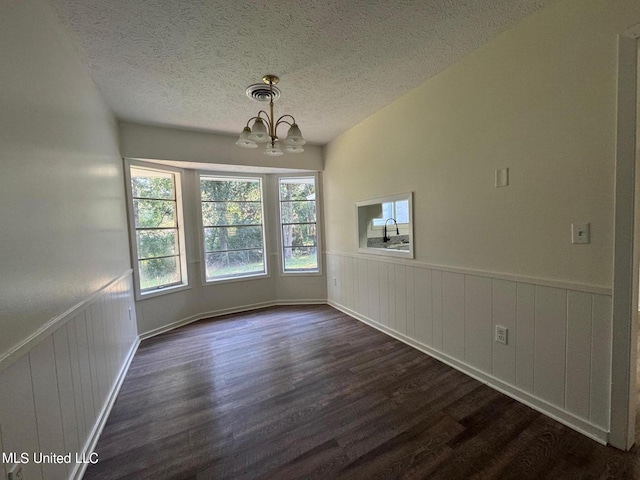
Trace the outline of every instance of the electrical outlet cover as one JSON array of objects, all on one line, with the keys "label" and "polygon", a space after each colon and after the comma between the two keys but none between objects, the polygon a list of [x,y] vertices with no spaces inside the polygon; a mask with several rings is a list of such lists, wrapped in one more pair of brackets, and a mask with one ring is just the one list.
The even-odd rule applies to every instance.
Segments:
[{"label": "electrical outlet cover", "polygon": [[507,339],[508,331],[507,327],[496,325],[495,328],[495,341],[498,343],[507,344]]}]

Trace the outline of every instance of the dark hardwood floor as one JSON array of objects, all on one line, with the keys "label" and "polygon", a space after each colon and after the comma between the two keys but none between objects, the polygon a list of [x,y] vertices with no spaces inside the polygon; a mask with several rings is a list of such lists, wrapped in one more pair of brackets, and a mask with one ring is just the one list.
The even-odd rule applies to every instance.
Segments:
[{"label": "dark hardwood floor", "polygon": [[384,478],[469,479],[501,478],[528,479],[617,479],[640,478],[638,450],[626,453],[601,445],[412,348],[327,306],[273,308],[201,321],[142,342],[96,448],[100,462],[89,467],[84,479],[272,479],[333,478],[366,479]]}]

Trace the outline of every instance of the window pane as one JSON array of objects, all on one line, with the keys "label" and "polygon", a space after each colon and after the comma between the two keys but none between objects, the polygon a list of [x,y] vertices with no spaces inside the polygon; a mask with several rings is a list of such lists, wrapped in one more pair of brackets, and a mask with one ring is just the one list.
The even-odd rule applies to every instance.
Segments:
[{"label": "window pane", "polygon": [[208,227],[204,229],[205,241],[205,253],[220,251],[248,249],[253,248],[263,248],[262,226],[253,226],[251,227]]},{"label": "window pane", "polygon": [[140,230],[136,232],[137,240],[138,258],[149,258],[175,255],[178,253],[177,230]]},{"label": "window pane", "polygon": [[282,223],[311,223],[316,221],[315,201],[298,201],[294,202],[284,201],[281,204],[281,219]]},{"label": "window pane", "polygon": [[174,175],[170,173],[139,169],[131,167],[132,196],[136,198],[175,199]]},{"label": "window pane", "polygon": [[298,225],[282,225],[283,239],[283,244],[285,247],[296,246],[316,246],[316,224],[300,224]]},{"label": "window pane", "polygon": [[205,271],[207,280],[222,278],[265,273],[264,252],[264,235],[262,223],[262,201],[261,180],[257,178],[240,178],[201,176],[202,217],[204,230]]},{"label": "window pane", "polygon": [[212,253],[206,253],[206,276],[207,280],[218,277],[234,276],[265,273],[263,250],[259,249],[253,250]]},{"label": "window pane", "polygon": [[158,287],[172,284],[180,282],[180,269],[177,255],[176,257],[159,258],[139,261],[140,283],[141,290],[145,290]]},{"label": "window pane", "polygon": [[176,205],[175,201],[154,200],[134,200],[134,214],[135,226],[138,228],[156,228],[177,227],[175,211]]},{"label": "window pane", "polygon": [[247,225],[252,224],[254,225],[262,223],[262,210],[260,202],[202,202],[202,214],[204,226],[228,225]]},{"label": "window pane", "polygon": [[409,223],[409,204],[408,200],[401,200],[395,202],[395,206],[396,216],[395,218],[398,223],[402,223],[404,224]]},{"label": "window pane", "polygon": [[307,178],[302,178],[280,179],[280,200],[315,200],[315,181],[314,177],[305,177]]},{"label": "window pane", "polygon": [[[382,227],[388,219],[393,218],[399,223],[409,223],[408,214],[408,200],[401,200],[394,202],[386,202],[382,204],[382,217],[373,219],[373,225],[375,226]],[[390,221],[388,225],[393,224]]]},{"label": "window pane", "polygon": [[261,187],[259,179],[229,179],[210,177],[201,177],[201,197],[203,201],[209,200],[224,201],[232,200],[239,201],[261,201]]},{"label": "window pane", "polygon": [[316,247],[284,247],[284,267],[285,271],[294,270],[311,270],[318,271],[318,266]]},{"label": "window pane", "polygon": [[295,178],[279,178],[280,217],[282,237],[282,244],[283,268],[284,272],[318,271],[316,215],[315,177],[299,177]]}]

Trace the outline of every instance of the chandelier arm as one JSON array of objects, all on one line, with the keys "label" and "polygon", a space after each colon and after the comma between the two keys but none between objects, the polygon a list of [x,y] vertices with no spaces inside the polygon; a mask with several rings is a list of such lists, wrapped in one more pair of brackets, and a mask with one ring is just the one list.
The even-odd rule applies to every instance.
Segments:
[{"label": "chandelier arm", "polygon": [[[245,126],[249,127],[249,123],[253,120],[255,120],[259,119],[267,123],[268,128],[269,126],[269,132],[271,128],[271,121],[269,116],[267,112],[260,110],[257,116],[252,117],[247,121],[247,125]],[[260,115],[261,113],[265,115],[267,117],[265,118],[264,118]]]},{"label": "chandelier arm", "polygon": [[[276,128],[282,123],[285,123],[291,126],[296,123],[295,119],[293,116],[286,114],[284,115],[283,115],[277,120],[275,124]],[[292,122],[290,122],[286,120],[283,119],[287,117],[291,118]]]},{"label": "chandelier arm", "polygon": [[258,116],[254,116],[254,117],[249,118],[246,124],[247,127],[249,127],[249,123],[253,120],[260,119],[262,120],[262,118]]},{"label": "chandelier arm", "polygon": [[[258,113],[258,118],[261,118],[262,120],[266,122],[269,127],[269,131],[271,130],[272,120],[273,116],[269,116],[269,115],[266,111],[262,110],[261,109]],[[263,118],[260,115],[261,113],[265,115],[266,118]]]}]

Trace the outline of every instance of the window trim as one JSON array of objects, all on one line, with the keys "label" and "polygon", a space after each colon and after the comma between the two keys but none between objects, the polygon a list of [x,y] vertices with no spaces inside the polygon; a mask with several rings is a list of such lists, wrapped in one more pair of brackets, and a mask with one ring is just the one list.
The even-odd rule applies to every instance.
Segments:
[{"label": "window trim", "polygon": [[[219,284],[264,279],[270,277],[269,251],[268,247],[269,241],[267,229],[268,223],[266,216],[266,200],[268,196],[266,193],[266,183],[265,175],[240,172],[225,172],[205,170],[196,170],[196,187],[198,235],[199,255],[201,255],[200,269],[202,286],[210,286],[215,284]],[[204,235],[204,227],[202,207],[202,198],[201,181],[202,177],[206,177],[236,179],[259,179],[261,188],[261,209],[262,221],[263,253],[265,272],[250,274],[229,276],[220,278],[207,279],[206,270],[206,257]]]},{"label": "window trim", "polygon": [[[127,201],[127,210],[129,233],[129,241],[134,283],[135,300],[139,301],[192,288],[189,282],[189,273],[187,257],[187,234],[185,229],[184,214],[185,209],[183,196],[185,172],[178,168],[125,158],[124,165],[125,188]],[[176,210],[179,250],[179,259],[181,274],[181,282],[143,291],[140,282],[139,263],[135,219],[133,207],[133,194],[131,182],[131,167],[174,174],[175,184]]]},{"label": "window trim", "polygon": [[[280,276],[323,276],[322,235],[322,217],[321,186],[318,172],[303,172],[305,173],[285,174],[280,174],[274,175],[275,181],[275,193],[277,233],[279,249],[278,254],[279,268],[278,272]],[[284,240],[282,234],[282,225],[280,193],[280,179],[310,178],[314,179],[315,192],[316,222],[316,240],[317,270],[310,270],[286,271],[284,264]]]}]

